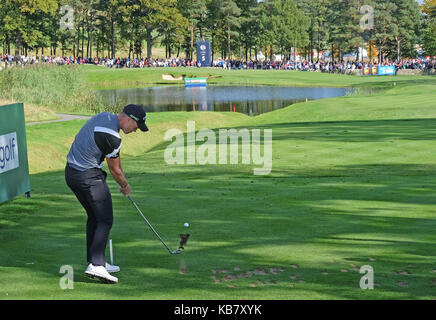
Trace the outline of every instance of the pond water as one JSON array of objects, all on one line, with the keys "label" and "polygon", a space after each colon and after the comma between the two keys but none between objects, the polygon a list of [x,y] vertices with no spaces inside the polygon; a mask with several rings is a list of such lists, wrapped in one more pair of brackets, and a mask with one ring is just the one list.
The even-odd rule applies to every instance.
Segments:
[{"label": "pond water", "polygon": [[307,88],[285,87],[261,86],[213,86],[197,88],[187,88],[180,86],[165,86],[161,87],[152,87],[132,89],[101,90],[97,92],[102,95],[104,104],[109,107],[112,112],[119,112],[126,104],[137,104],[143,106],[147,112],[180,111],[220,111],[239,112],[253,116],[269,112],[286,107],[295,103],[304,101],[330,98],[344,96],[354,91],[352,89],[338,88]]}]

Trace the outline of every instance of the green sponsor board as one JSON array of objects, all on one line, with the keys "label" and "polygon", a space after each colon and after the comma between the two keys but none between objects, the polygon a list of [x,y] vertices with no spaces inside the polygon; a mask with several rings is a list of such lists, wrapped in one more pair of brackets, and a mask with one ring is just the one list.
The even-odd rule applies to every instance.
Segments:
[{"label": "green sponsor board", "polygon": [[0,203],[4,202],[16,196],[23,194],[30,195],[30,187],[28,163],[24,111],[24,107],[22,103],[0,106]]}]

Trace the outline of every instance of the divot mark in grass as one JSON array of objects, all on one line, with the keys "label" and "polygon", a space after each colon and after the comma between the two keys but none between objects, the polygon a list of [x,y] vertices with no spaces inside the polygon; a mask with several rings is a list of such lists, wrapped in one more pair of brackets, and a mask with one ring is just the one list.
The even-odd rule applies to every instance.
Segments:
[{"label": "divot mark in grass", "polygon": [[[233,281],[246,278],[250,278],[256,275],[259,276],[265,276],[269,274],[277,275],[285,270],[281,267],[270,267],[266,269],[262,268],[256,268],[252,270],[248,270],[248,271],[236,274],[229,274],[227,269],[212,269],[213,276],[210,278],[216,283],[223,281],[227,282],[228,281]],[[239,271],[242,269],[239,267],[233,267],[234,271]],[[263,281],[258,281],[256,285],[264,285]],[[220,274],[224,274],[222,277],[218,278]],[[271,283],[271,279],[267,281]],[[276,283],[273,279],[274,283]]]},{"label": "divot mark in grass", "polygon": [[232,281],[237,280],[237,277],[233,275],[226,275],[225,277],[224,275],[224,280],[227,281]]},{"label": "divot mark in grass", "polygon": [[267,275],[267,274],[266,270],[262,269],[255,269],[254,274],[259,275]]},{"label": "divot mark in grass", "polygon": [[269,269],[271,271],[269,272],[276,275],[284,271],[284,269],[280,267],[273,267]]},{"label": "divot mark in grass", "polygon": [[251,278],[253,276],[254,272],[252,271],[248,271],[245,273],[245,277]]},{"label": "divot mark in grass", "polygon": [[405,282],[398,282],[397,285],[404,288],[408,288],[408,284]]},{"label": "divot mark in grass", "polygon": [[346,273],[349,271],[346,269],[341,269],[341,272]]},{"label": "divot mark in grass", "polygon": [[212,273],[216,274],[221,273],[228,273],[228,270],[223,269],[225,270],[213,269],[212,268]]}]

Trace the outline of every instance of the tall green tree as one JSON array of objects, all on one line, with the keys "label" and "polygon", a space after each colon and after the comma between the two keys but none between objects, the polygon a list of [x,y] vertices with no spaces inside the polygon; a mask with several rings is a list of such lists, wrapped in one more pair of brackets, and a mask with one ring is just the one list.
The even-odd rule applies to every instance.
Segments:
[{"label": "tall green tree", "polygon": [[274,42],[274,35],[272,14],[273,8],[273,2],[268,1],[266,2],[260,2],[255,10],[256,17],[256,21],[258,24],[259,31],[256,38],[256,58],[257,56],[257,47],[261,48],[265,57],[269,56],[270,59],[272,59]]},{"label": "tall green tree", "polygon": [[313,58],[312,51],[316,48],[318,54],[317,57],[318,62],[320,58],[320,51],[324,49],[326,45],[328,39],[327,16],[328,0],[297,0],[297,5],[308,18],[309,20],[309,26],[308,33],[309,41],[308,50],[310,53],[310,59],[313,63]]},{"label": "tall green tree", "polygon": [[220,0],[211,0],[207,2],[207,6],[208,18],[205,25],[209,32],[211,40],[211,47],[212,61],[214,60],[215,50],[219,49],[218,48],[219,40],[218,42],[220,32],[219,28],[220,22]]},{"label": "tall green tree", "polygon": [[222,0],[220,10],[220,15],[222,23],[222,27],[223,27],[226,33],[227,39],[227,57],[231,60],[231,42],[232,38],[239,36],[239,32],[238,28],[240,27],[240,22],[239,17],[241,14],[241,10],[233,0]]},{"label": "tall green tree", "polygon": [[425,24],[423,24],[423,47],[425,51],[426,55],[432,56],[436,56],[436,0],[425,0],[424,4],[421,6],[421,10],[425,16]]},{"label": "tall green tree", "polygon": [[392,14],[396,28],[393,29],[393,36],[395,40],[396,48],[396,59],[398,63],[401,59],[401,53],[402,48],[412,48],[417,42],[417,31],[420,21],[420,12],[418,4],[415,0],[393,0],[392,2],[397,6]]},{"label": "tall green tree", "polygon": [[432,56],[436,56],[436,21],[432,20],[428,25],[426,30],[424,31],[423,42],[423,46],[425,50],[426,55]]},{"label": "tall green tree", "polygon": [[[309,18],[304,15],[298,8],[296,2],[293,0],[276,0],[273,2],[272,19],[272,24],[274,35],[275,43],[279,49],[283,58],[287,55],[291,53],[292,48],[296,49],[297,48],[306,46],[309,43],[308,30],[310,22]],[[294,61],[295,57],[296,50],[294,50]]]},{"label": "tall green tree", "polygon": [[342,62],[344,53],[348,51],[354,51],[364,45],[363,32],[361,28],[361,23],[362,15],[360,11],[364,1],[362,0],[340,0],[336,1],[330,0],[327,7],[327,16],[329,36],[329,41],[332,47],[332,56],[334,52],[334,47],[337,48],[338,54],[338,59]]},{"label": "tall green tree", "polygon": [[165,18],[166,19],[162,19],[157,30],[159,34],[163,36],[163,43],[166,47],[166,54],[169,58],[171,55],[172,46],[176,46],[179,52],[182,45],[182,42],[186,34],[186,30],[189,25],[189,20],[183,16],[176,6],[170,7]]},{"label": "tall green tree", "polygon": [[197,27],[200,33],[200,38],[203,38],[204,34],[203,35],[204,27],[206,26],[206,22],[208,15],[207,0],[179,0],[179,7],[185,17],[188,19],[189,23],[189,58],[193,59],[194,46],[196,34]]},{"label": "tall green tree", "polygon": [[[116,32],[117,25],[122,24],[122,19],[120,14],[122,7],[125,3],[121,0],[99,0],[96,4],[97,16],[99,21],[100,29],[101,34],[103,39],[107,39],[110,51],[111,55],[110,54],[111,58],[115,58],[116,54]],[[109,37],[105,36],[105,34],[109,34]]]},{"label": "tall green tree", "polygon": [[43,15],[54,16],[58,8],[58,0],[2,0],[0,14],[0,24],[9,44],[13,41],[15,44],[15,54],[18,55],[22,47],[33,47],[43,38],[46,31],[39,29],[38,19]]},{"label": "tall green tree", "polygon": [[375,42],[376,45],[379,52],[379,62],[383,62],[386,55],[389,54],[389,43],[395,39],[395,34],[399,33],[398,32],[398,27],[395,23],[395,18],[392,14],[396,11],[397,7],[396,4],[389,1],[377,0],[376,2],[374,14],[374,29],[372,38]]},{"label": "tall green tree", "polygon": [[183,27],[185,21],[182,17],[178,8],[177,0],[121,0],[121,5],[119,8],[119,13],[123,22],[124,38],[126,38],[136,45],[139,49],[143,39],[145,38],[147,45],[147,57],[148,59],[152,58],[152,47],[156,40],[167,30],[170,25],[174,27],[180,23],[179,27]]},{"label": "tall green tree", "polygon": [[237,0],[236,3],[241,10],[240,23],[240,36],[241,44],[243,44],[245,51],[245,60],[247,61],[249,60],[248,56],[251,49],[255,44],[255,40],[257,35],[259,31],[256,12],[257,2],[256,0]]}]

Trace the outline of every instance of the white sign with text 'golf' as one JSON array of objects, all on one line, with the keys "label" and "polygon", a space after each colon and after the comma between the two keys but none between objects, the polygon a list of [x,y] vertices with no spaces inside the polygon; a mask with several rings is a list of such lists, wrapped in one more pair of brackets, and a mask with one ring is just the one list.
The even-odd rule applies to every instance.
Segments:
[{"label": "white sign with text 'golf'", "polygon": [[0,174],[18,168],[19,164],[17,136],[16,132],[6,134],[0,136]]}]

